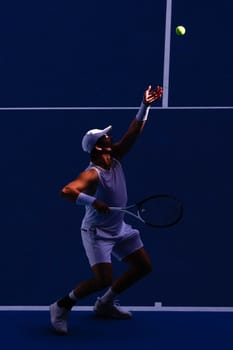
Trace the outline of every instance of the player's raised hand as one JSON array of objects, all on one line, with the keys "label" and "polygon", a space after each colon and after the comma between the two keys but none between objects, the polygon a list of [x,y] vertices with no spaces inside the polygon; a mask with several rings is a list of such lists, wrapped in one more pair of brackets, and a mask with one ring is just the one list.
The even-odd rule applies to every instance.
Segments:
[{"label": "player's raised hand", "polygon": [[143,100],[146,105],[149,105],[153,103],[161,98],[163,92],[163,88],[161,86],[157,86],[154,90],[150,84],[144,93]]}]

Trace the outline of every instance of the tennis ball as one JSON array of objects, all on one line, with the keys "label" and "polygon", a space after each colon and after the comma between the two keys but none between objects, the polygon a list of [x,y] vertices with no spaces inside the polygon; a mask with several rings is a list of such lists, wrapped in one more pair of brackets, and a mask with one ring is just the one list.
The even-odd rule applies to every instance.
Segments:
[{"label": "tennis ball", "polygon": [[185,35],[186,31],[185,27],[180,25],[181,26],[177,26],[176,29],[176,34],[180,36]]}]

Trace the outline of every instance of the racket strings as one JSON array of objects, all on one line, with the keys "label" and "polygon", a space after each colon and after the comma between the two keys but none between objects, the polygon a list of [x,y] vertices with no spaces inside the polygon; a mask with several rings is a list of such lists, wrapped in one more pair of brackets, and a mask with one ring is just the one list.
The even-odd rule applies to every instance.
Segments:
[{"label": "racket strings", "polygon": [[169,226],[177,222],[180,218],[182,214],[182,210],[181,203],[176,200],[172,198],[162,197],[157,197],[148,200],[143,203],[140,207],[139,211],[140,215],[144,221],[148,224],[152,226],[159,226],[164,227]]}]

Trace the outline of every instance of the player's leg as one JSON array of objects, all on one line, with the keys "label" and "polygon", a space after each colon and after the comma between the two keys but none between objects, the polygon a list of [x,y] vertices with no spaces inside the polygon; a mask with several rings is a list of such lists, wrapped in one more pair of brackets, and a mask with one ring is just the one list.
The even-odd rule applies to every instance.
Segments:
[{"label": "player's leg", "polygon": [[94,275],[94,277],[80,282],[68,295],[58,301],[58,305],[65,308],[70,309],[75,305],[78,300],[86,297],[91,294],[95,292],[103,289],[110,286],[112,283],[112,263],[98,263],[91,267]]},{"label": "player's leg", "polygon": [[98,263],[93,266],[92,265],[92,269],[94,276],[93,278],[80,282],[74,289],[73,292],[77,300],[85,297],[95,292],[103,289],[110,286],[112,283],[112,264],[110,263]]},{"label": "player's leg", "polygon": [[103,289],[110,286],[112,282],[112,267],[111,263],[98,263],[93,266],[92,269],[94,276],[93,278],[85,280],[81,282],[67,295],[57,301],[50,306],[50,315],[51,323],[56,332],[62,334],[67,334],[68,330],[67,325],[67,321],[69,312],[76,303],[81,299],[95,292]]},{"label": "player's leg", "polygon": [[152,269],[152,265],[148,254],[144,247],[142,247],[131,253],[122,260],[122,261],[126,263],[130,266],[128,270],[123,273],[112,285],[112,290],[117,294],[119,294],[130,287],[135,283],[145,276],[150,273]]},{"label": "player's leg", "polygon": [[[110,317],[119,318],[129,318],[133,315],[131,313],[120,308],[114,304],[114,298],[119,294],[128,288],[150,272],[152,268],[151,265],[150,259],[145,249],[141,240],[139,232],[137,230],[133,230],[127,226],[124,228],[129,231],[127,236],[115,245],[112,252],[118,259],[123,261],[129,265],[129,269],[123,273],[120,277],[115,280],[111,286],[107,291],[102,297],[98,299],[95,305],[95,309],[103,304],[103,313]],[[104,305],[110,305],[111,308],[104,310]],[[115,312],[112,312],[113,308]]]},{"label": "player's leg", "polygon": [[110,286],[112,282],[112,272],[111,255],[112,247],[113,243],[104,241],[96,240],[96,234],[92,231],[88,232],[84,231],[86,232],[82,232],[82,238],[84,247],[91,267],[94,275],[94,277],[81,282],[67,295],[51,305],[50,308],[51,322],[55,330],[60,333],[65,334],[67,333],[67,320],[68,314],[72,307],[76,304],[78,300],[83,298],[97,291]]},{"label": "player's leg", "polygon": [[98,316],[113,318],[118,319],[128,319],[132,317],[132,313],[120,307],[114,300],[120,293],[127,289],[151,271],[151,265],[149,257],[145,249],[143,247],[138,249],[123,259],[124,262],[131,266],[127,271],[126,271],[118,278],[115,280],[111,286],[102,297],[98,298],[95,304],[94,309]]}]

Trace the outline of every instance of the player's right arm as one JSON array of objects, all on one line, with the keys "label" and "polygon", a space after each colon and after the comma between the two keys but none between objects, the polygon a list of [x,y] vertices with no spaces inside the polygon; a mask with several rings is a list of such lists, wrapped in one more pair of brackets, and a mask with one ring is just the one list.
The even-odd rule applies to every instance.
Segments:
[{"label": "player's right arm", "polygon": [[77,178],[66,185],[61,191],[61,196],[66,199],[74,203],[82,205],[91,205],[98,211],[104,213],[108,212],[109,210],[108,206],[104,203],[96,198],[94,195],[96,191],[99,179],[97,172],[93,169],[88,169],[81,173]]},{"label": "player's right arm", "polygon": [[162,97],[163,90],[161,86],[157,86],[154,90],[150,84],[145,91],[143,96],[143,100],[139,110],[136,116],[131,123],[127,131],[119,142],[115,143],[112,147],[112,156],[118,159],[122,159],[125,154],[127,154],[143,130],[149,111],[151,105]]}]

